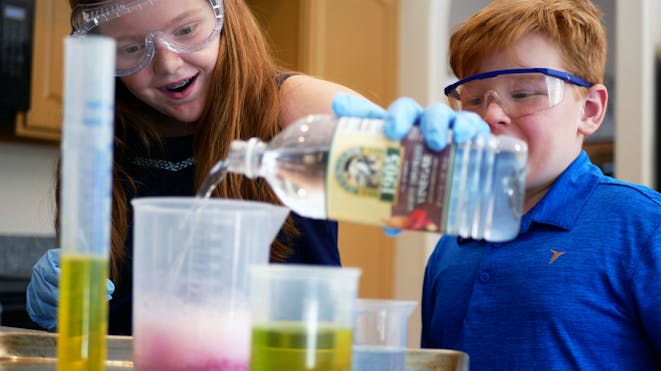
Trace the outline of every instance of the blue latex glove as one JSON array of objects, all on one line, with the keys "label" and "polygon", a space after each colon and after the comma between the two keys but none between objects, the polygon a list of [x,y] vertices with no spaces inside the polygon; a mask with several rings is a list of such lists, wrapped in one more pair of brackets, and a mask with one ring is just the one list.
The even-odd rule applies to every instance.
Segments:
[{"label": "blue latex glove", "polygon": [[[434,103],[424,110],[413,98],[403,97],[396,100],[385,110],[369,100],[358,96],[345,94],[337,94],[332,103],[332,108],[338,117],[348,116],[355,117],[383,119],[384,123],[384,134],[393,140],[400,140],[405,137],[414,125],[418,123],[422,134],[429,148],[436,151],[441,151],[447,144],[447,130],[453,130],[453,140],[458,143],[463,143],[479,134],[487,134],[490,130],[487,124],[475,113],[463,111],[456,112],[443,103]],[[394,228],[384,228],[385,233],[394,237],[401,231]]]},{"label": "blue latex glove", "polygon": [[[26,291],[26,297],[27,311],[30,317],[33,321],[49,331],[54,331],[57,326],[58,282],[59,283],[61,249],[51,249],[46,252],[36,263],[33,267],[31,280]],[[106,283],[107,291],[107,299],[110,300],[115,288],[114,284],[108,279]]]},{"label": "blue latex glove", "polygon": [[341,93],[335,96],[332,105],[334,113],[339,117],[357,117],[364,118],[383,119],[387,112],[382,108],[374,103],[362,97]]},{"label": "blue latex glove", "polygon": [[452,129],[454,142],[463,143],[479,134],[486,134],[490,131],[488,125],[475,113],[464,111],[456,112],[443,103],[435,103],[424,109],[412,98],[403,97],[396,100],[385,110],[369,100],[358,96],[345,94],[338,94],[332,103],[332,107],[337,117],[349,116],[367,118],[375,118],[384,120],[384,134],[393,140],[400,140],[406,136],[415,123],[419,123],[420,129],[426,143],[432,150],[441,151],[447,144],[447,131]]}]

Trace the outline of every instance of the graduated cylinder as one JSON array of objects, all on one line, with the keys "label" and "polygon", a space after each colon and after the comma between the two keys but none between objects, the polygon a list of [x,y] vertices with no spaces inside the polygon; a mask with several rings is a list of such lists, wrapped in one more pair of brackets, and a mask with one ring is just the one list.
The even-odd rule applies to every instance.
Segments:
[{"label": "graduated cylinder", "polygon": [[57,366],[58,370],[103,370],[106,354],[107,314],[106,281],[108,277],[111,218],[111,196],[112,182],[115,43],[112,39],[93,36],[81,38],[66,38],[65,43],[64,118],[61,148],[62,158],[61,162],[60,219],[61,274],[59,288]]}]

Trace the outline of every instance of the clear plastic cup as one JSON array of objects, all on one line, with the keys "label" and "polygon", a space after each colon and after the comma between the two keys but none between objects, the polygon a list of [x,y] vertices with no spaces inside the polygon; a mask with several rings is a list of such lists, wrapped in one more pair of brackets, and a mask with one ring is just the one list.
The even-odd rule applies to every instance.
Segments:
[{"label": "clear plastic cup", "polygon": [[353,355],[353,371],[404,371],[406,363],[405,355],[406,351],[407,327],[408,318],[417,304],[415,301],[359,299],[356,304],[356,319],[354,332]]},{"label": "clear plastic cup", "polygon": [[354,317],[354,305],[357,293],[360,270],[356,268],[347,268],[300,265],[282,265],[274,264],[266,266],[255,266],[251,268],[252,347],[251,363],[252,371],[286,370],[291,371],[313,370],[320,371],[349,371],[351,367],[351,360]]},{"label": "clear plastic cup", "polygon": [[288,213],[288,209],[265,203],[212,199],[174,197],[170,198],[145,198],[132,200],[135,216],[134,231],[134,290],[133,311],[134,363],[137,370],[248,370],[250,353],[250,317],[248,289],[249,264],[268,264],[270,246]]}]

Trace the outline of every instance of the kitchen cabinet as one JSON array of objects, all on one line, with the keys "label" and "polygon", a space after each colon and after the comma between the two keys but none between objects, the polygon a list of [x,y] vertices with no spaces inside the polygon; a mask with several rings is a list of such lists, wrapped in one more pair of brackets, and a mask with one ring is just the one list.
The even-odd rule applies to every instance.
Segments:
[{"label": "kitchen cabinet", "polygon": [[285,66],[315,76],[330,80],[350,87],[378,103],[385,106],[397,97],[397,69],[399,29],[398,24],[399,0],[365,0],[361,1],[339,0],[280,0],[275,2],[266,0],[247,0],[271,42],[275,57]]},{"label": "kitchen cabinet", "polygon": [[[366,96],[382,106],[386,106],[397,97],[398,33],[399,1],[395,0],[247,0],[269,37],[276,56],[280,62],[289,68],[346,85]],[[339,245],[343,266],[353,266],[362,268],[359,296],[363,297],[382,298],[392,298],[394,293],[395,240],[385,235],[381,228],[341,222],[340,227]]]},{"label": "kitchen cabinet", "polygon": [[30,110],[26,112],[19,112],[16,121],[16,136],[43,139],[58,140],[60,136],[63,98],[63,58],[64,40],[70,31],[69,19],[70,7],[67,0],[35,0],[34,31],[32,71]]}]

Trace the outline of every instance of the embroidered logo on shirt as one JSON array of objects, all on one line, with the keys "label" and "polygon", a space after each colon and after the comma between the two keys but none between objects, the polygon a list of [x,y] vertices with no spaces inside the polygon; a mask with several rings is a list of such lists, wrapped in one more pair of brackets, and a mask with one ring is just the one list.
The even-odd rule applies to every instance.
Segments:
[{"label": "embroidered logo on shirt", "polygon": [[550,265],[551,264],[562,255],[566,253],[563,251],[557,251],[553,249],[550,249],[553,255],[550,259],[548,264]]}]

